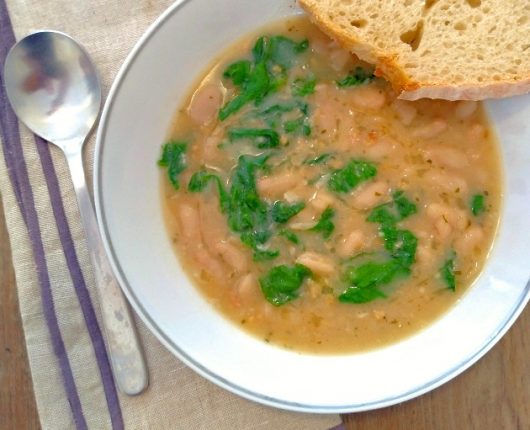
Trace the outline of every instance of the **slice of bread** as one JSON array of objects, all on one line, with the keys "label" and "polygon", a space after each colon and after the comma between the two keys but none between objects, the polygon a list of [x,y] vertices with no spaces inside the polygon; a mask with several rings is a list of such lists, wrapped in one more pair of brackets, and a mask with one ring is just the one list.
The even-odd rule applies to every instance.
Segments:
[{"label": "slice of bread", "polygon": [[389,80],[402,99],[437,98],[452,100],[477,100],[506,97],[530,92],[530,0],[298,0],[302,6],[322,30],[356,54],[360,59],[376,65],[376,74]]}]

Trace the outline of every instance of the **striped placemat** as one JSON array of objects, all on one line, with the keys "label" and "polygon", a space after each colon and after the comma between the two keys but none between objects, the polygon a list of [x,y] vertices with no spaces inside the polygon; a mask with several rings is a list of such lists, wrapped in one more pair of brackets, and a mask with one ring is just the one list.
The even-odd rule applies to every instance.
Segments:
[{"label": "striped placemat", "polygon": [[[8,51],[17,39],[36,29],[49,28],[66,32],[85,45],[99,69],[106,92],[126,55],[145,29],[172,2],[145,0],[99,0],[88,2],[73,2],[69,0],[0,0],[0,189],[10,236],[20,307],[39,416],[44,429],[229,429],[263,429],[324,430],[334,426],[342,427],[339,416],[301,414],[272,409],[240,398],[217,387],[197,375],[169,353],[138,320],[138,329],[145,349],[150,375],[150,388],[138,397],[123,396],[116,390],[100,326],[92,272],[74,194],[66,164],[60,152],[21,126],[8,105],[3,80],[3,65]],[[90,177],[94,140],[93,136],[86,150],[86,162]]]}]

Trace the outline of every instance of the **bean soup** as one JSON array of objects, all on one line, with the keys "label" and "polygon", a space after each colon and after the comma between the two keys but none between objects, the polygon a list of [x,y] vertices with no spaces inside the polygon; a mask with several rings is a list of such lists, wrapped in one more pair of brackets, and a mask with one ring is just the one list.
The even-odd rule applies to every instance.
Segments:
[{"label": "bean soup", "polygon": [[163,145],[159,163],[163,171],[163,203],[168,229],[181,262],[195,284],[215,307],[236,324],[268,342],[291,349],[315,353],[344,353],[384,346],[426,327],[459,299],[481,271],[491,247],[498,224],[502,191],[501,164],[494,137],[480,103],[425,100],[414,102],[400,101],[388,83],[375,76],[373,68],[355,58],[302,17],[277,23],[243,39],[221,55],[199,81],[176,116],[168,141]]}]

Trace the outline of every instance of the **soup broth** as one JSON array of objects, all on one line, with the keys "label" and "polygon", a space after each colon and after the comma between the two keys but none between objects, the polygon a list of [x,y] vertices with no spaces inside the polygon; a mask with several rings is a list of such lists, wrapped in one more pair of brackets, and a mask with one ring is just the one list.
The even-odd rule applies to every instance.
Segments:
[{"label": "soup broth", "polygon": [[399,100],[388,83],[373,75],[373,69],[329,39],[303,17],[278,23],[239,41],[219,57],[196,86],[177,114],[168,142],[164,144],[159,164],[163,167],[163,203],[168,229],[181,262],[195,284],[218,310],[242,328],[268,342],[301,351],[328,353],[360,351],[392,343],[425,327],[455,303],[478,275],[491,248],[499,218],[501,194],[501,167],[494,137],[480,103],[425,100],[409,102]]}]

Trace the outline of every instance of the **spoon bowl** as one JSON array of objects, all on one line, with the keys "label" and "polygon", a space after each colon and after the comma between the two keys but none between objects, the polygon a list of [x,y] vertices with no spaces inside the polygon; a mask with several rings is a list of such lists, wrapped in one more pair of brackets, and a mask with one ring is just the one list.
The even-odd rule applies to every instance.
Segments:
[{"label": "spoon bowl", "polygon": [[35,133],[63,150],[70,169],[90,257],[93,265],[97,291],[110,359],[117,385],[124,394],[135,395],[143,391],[148,384],[147,371],[131,313],[112,270],[103,246],[92,202],[87,187],[82,156],[84,143],[98,117],[101,104],[101,88],[97,73],[86,51],[70,37],[63,33],[52,31],[41,31],[22,38],[9,52],[4,65],[4,73],[7,96],[18,118]]},{"label": "spoon bowl", "polygon": [[5,77],[7,94],[18,117],[33,131],[45,139],[58,145],[89,134],[99,114],[101,103],[101,88],[97,72],[85,50],[66,34],[53,31],[40,31],[23,38],[10,53],[6,60]]}]

